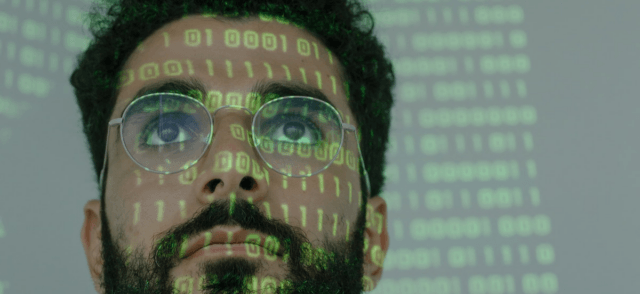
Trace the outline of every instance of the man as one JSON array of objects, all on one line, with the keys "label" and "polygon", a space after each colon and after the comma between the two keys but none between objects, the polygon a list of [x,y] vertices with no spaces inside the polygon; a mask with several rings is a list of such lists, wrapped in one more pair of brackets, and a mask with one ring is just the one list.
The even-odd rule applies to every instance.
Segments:
[{"label": "man", "polygon": [[389,115],[394,78],[389,60],[372,34],[359,28],[359,18],[369,15],[356,3],[313,1],[292,3],[248,1],[124,1],[114,4],[104,19],[94,13],[91,25],[95,40],[81,57],[71,79],[83,117],[84,132],[88,139],[102,196],[86,203],[81,238],[97,293],[357,293],[373,289],[381,277],[384,254],[389,247],[385,201],[379,196],[384,180],[382,175],[389,125]]}]

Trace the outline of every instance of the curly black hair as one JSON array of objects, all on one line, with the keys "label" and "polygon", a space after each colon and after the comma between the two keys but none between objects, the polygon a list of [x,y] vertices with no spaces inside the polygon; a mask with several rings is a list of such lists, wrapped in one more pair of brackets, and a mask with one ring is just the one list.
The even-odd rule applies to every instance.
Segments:
[{"label": "curly black hair", "polygon": [[89,28],[93,38],[86,51],[77,56],[77,65],[70,77],[78,105],[81,111],[83,130],[88,142],[97,182],[103,165],[108,123],[115,106],[121,72],[126,61],[139,44],[163,25],[189,15],[212,14],[233,20],[240,20],[261,15],[288,21],[307,30],[337,56],[341,65],[341,80],[345,85],[347,100],[358,124],[364,162],[370,178],[372,197],[379,195],[384,184],[385,152],[387,148],[390,123],[390,113],[393,102],[391,91],[396,82],[391,62],[385,55],[384,47],[373,34],[374,21],[370,12],[356,0],[177,0],[102,0],[102,3],[95,3],[88,14]]}]

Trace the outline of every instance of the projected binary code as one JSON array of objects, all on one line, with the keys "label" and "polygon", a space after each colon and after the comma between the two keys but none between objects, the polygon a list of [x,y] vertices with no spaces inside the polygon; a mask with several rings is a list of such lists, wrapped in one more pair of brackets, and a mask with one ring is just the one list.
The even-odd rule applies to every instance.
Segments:
[{"label": "projected binary code", "polygon": [[542,208],[545,194],[536,187],[537,167],[533,156],[535,136],[530,130],[537,122],[537,113],[527,88],[527,73],[531,72],[532,62],[527,53],[528,37],[522,26],[527,14],[518,1],[399,1],[376,1],[376,23],[379,35],[393,56],[396,75],[401,79],[395,92],[402,106],[395,108],[386,176],[390,182],[384,194],[390,212],[389,225],[392,244],[402,244],[389,250],[385,260],[385,276],[373,293],[469,293],[473,294],[506,293],[558,293],[559,280],[553,271],[555,253],[553,245],[544,240],[552,231],[552,221]]},{"label": "projected binary code", "polygon": [[[86,47],[88,40],[81,32],[82,27],[80,3],[69,3],[61,1],[39,0],[19,1],[15,0],[0,0],[0,148],[15,138],[15,133],[20,131],[15,127],[22,124],[29,110],[39,107],[38,102],[51,97],[59,88],[54,81],[56,76],[70,74],[73,67],[74,55],[80,50]],[[12,221],[3,223],[0,214],[0,242],[9,238],[18,238],[9,224],[16,224]],[[0,276],[0,293],[13,293],[14,283]]]},{"label": "projected binary code", "polygon": [[[382,197],[387,201],[389,232],[392,246],[384,257],[384,277],[372,293],[558,293],[560,280],[553,272],[555,253],[553,245],[544,240],[552,232],[552,221],[543,209],[545,193],[536,187],[535,135],[529,129],[537,123],[537,111],[528,101],[534,98],[527,88],[527,74],[536,66],[527,53],[528,35],[522,26],[527,14],[518,1],[444,1],[381,1],[367,1],[372,5],[378,34],[390,53],[398,82],[386,172],[387,182]],[[0,115],[7,120],[21,119],[30,108],[38,107],[38,101],[54,95],[60,87],[54,83],[54,76],[71,74],[75,55],[87,47],[89,41],[83,32],[81,3],[41,0],[0,0],[0,57],[11,66],[1,68]],[[223,59],[196,64],[184,58],[153,61],[122,73],[123,84],[193,72],[194,67],[204,68],[207,75],[239,79],[263,75],[267,78],[297,79],[334,95],[344,87],[336,76],[304,67],[273,62]],[[192,47],[209,46],[221,41],[226,47],[289,54],[334,63],[332,53],[313,40],[267,31],[229,29],[217,35],[209,29],[186,29],[180,42]],[[217,153],[218,170],[231,169],[245,171],[285,189],[325,191],[350,204],[360,204],[361,195],[351,192],[356,182],[321,173],[312,181],[284,176],[269,179],[269,173],[247,158],[245,153]],[[271,206],[266,201],[261,207],[270,213],[279,214],[289,224],[289,217],[320,232],[349,237],[349,223],[344,231],[337,230],[338,215],[325,209],[289,204]],[[131,225],[138,225],[142,214],[152,214],[155,222],[166,221],[167,211],[176,210],[183,219],[191,215],[184,200],[171,202],[155,199],[147,203],[135,201],[128,210]],[[249,97],[238,92],[215,89],[207,92],[205,107],[211,111],[224,104],[251,106]],[[357,149],[344,148],[336,164],[355,170]],[[235,124],[229,131],[237,141],[251,144],[251,131]],[[175,285],[186,293],[203,281],[185,276],[177,279]],[[15,130],[9,124],[0,126],[0,145],[10,140]],[[194,168],[178,180],[183,185],[192,184],[200,171]],[[0,240],[14,236],[6,221],[4,226],[0,214]],[[0,276],[0,294],[11,289],[11,282]],[[147,185],[141,171],[137,169],[134,183]],[[165,175],[155,175],[153,184],[162,185],[167,181]],[[347,124],[352,122],[350,116],[340,113]],[[161,35],[167,47],[171,41],[167,35]],[[383,223],[372,216],[372,225]],[[265,278],[261,284],[268,284],[276,282]]]},{"label": "projected binary code", "polygon": [[[3,89],[0,95],[0,114],[9,119],[19,119],[39,99],[43,99],[52,93],[55,86],[51,77],[60,74],[70,74],[73,66],[73,54],[86,47],[88,40],[80,31],[82,24],[81,18],[82,11],[77,4],[73,4],[46,0],[14,1],[5,0],[0,2],[1,7],[0,12],[0,53],[7,66],[0,67],[0,73],[4,77],[1,84]],[[0,128],[0,143],[6,142],[10,139],[13,132],[10,127],[4,126]],[[18,96],[30,97],[27,99],[17,99]],[[20,15],[27,15],[23,19]]]}]

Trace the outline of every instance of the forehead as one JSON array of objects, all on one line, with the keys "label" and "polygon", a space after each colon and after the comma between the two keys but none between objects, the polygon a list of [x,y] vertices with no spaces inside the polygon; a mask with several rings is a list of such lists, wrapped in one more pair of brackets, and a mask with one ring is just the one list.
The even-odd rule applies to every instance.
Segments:
[{"label": "forehead", "polygon": [[197,79],[203,84],[208,95],[218,97],[221,103],[230,102],[224,97],[237,92],[240,97],[245,97],[257,83],[268,81],[296,82],[321,91],[340,111],[349,116],[350,113],[340,75],[340,66],[337,58],[316,38],[304,29],[277,19],[260,17],[239,20],[231,20],[199,15],[192,15],[165,25],[146,38],[131,55],[125,64],[121,77],[119,92],[113,117],[118,117],[130,102],[139,94],[140,89],[174,79]]}]

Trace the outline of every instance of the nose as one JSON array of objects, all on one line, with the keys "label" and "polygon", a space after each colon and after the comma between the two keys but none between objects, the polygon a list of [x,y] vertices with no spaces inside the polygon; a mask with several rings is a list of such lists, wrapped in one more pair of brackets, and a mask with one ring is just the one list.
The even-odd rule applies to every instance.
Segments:
[{"label": "nose", "polygon": [[217,199],[223,199],[232,196],[242,198],[251,202],[260,200],[265,197],[268,189],[269,179],[268,169],[254,147],[251,131],[251,113],[248,109],[241,107],[226,107],[215,110],[212,114],[214,124],[212,141],[199,164],[203,172],[193,183],[198,190],[198,200],[204,204],[208,204]]}]

